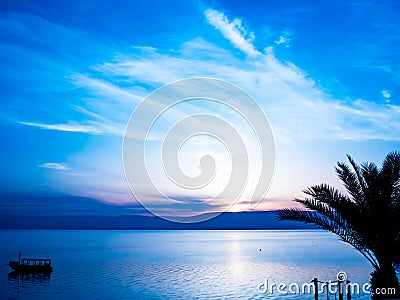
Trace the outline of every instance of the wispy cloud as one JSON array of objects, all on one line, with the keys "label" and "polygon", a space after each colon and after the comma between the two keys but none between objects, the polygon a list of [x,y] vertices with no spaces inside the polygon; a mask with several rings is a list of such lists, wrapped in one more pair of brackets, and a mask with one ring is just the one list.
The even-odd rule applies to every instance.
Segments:
[{"label": "wispy cloud", "polygon": [[[226,53],[222,61],[219,55],[213,57],[209,55],[204,60],[202,48],[213,49],[216,53],[220,53],[224,50],[203,40],[199,39],[183,44],[179,52],[162,53],[152,50],[148,52],[144,51],[140,56],[132,55],[120,56],[112,62],[97,65],[95,69],[108,77],[118,80],[138,82],[149,82],[160,81],[164,83],[178,79],[201,75],[224,79],[237,84],[248,91],[257,99],[264,109],[271,123],[278,140],[367,140],[371,139],[394,140],[399,140],[396,130],[400,129],[397,112],[389,105],[361,99],[352,100],[346,99],[338,99],[328,94],[316,84],[315,80],[293,63],[280,61],[275,55],[272,47],[266,48],[266,53],[261,55],[258,60],[240,60],[230,53]],[[163,78],[162,74],[169,74]]]},{"label": "wispy cloud", "polygon": [[[143,97],[154,88],[175,80],[196,76],[207,76],[224,79],[240,86],[249,92],[257,99],[269,118],[278,141],[309,140],[365,140],[378,139],[392,141],[400,141],[397,133],[400,129],[397,106],[364,99],[337,99],[318,87],[315,80],[293,63],[280,61],[275,55],[272,47],[266,48],[266,52],[256,60],[241,60],[223,49],[200,39],[183,44],[179,50],[168,53],[142,49],[140,55],[120,55],[111,62],[104,62],[93,67],[96,71],[108,78],[109,82],[84,75],[74,75],[72,79],[78,87],[86,90],[87,96],[83,98],[84,104],[71,106],[84,117],[81,121],[69,121],[64,123],[48,124],[40,122],[21,122],[19,123],[44,129],[97,134],[109,134],[122,135],[130,114]],[[148,89],[134,87],[129,89],[121,86],[128,82],[140,82],[150,85]],[[174,107],[175,114],[183,116],[188,112],[184,108]],[[208,53],[204,54],[203,49],[207,49],[216,53],[215,57]],[[389,100],[389,91],[383,91],[382,96]],[[224,53],[222,60],[219,53]]]},{"label": "wispy cloud", "polygon": [[256,50],[252,43],[254,37],[254,33],[248,33],[246,29],[242,25],[242,21],[236,17],[231,23],[228,19],[223,13],[212,9],[208,9],[204,12],[206,17],[209,24],[213,26],[222,33],[224,37],[230,41],[234,46],[250,56],[257,56],[261,54],[258,50]]},{"label": "wispy cloud", "polygon": [[73,83],[78,87],[87,89],[91,91],[91,94],[102,97],[105,97],[110,100],[111,99],[115,102],[124,104],[124,105],[130,102],[133,103],[137,103],[142,100],[143,97],[123,89],[111,83],[101,79],[92,78],[87,75],[76,73],[71,76]]},{"label": "wispy cloud", "polygon": [[21,124],[29,126],[38,127],[43,129],[52,130],[64,131],[69,132],[76,132],[89,133],[98,134],[102,133],[99,129],[93,126],[84,125],[74,122],[72,122],[64,124],[47,124],[28,122],[18,122]]},{"label": "wispy cloud", "polygon": [[[376,139],[390,141],[399,141],[400,122],[399,117],[400,107],[372,99],[339,99],[318,85],[318,78],[313,78],[294,63],[282,60],[275,55],[274,48],[290,45],[291,35],[282,32],[278,39],[261,52],[253,44],[254,34],[245,28],[241,19],[236,18],[231,22],[225,14],[213,9],[208,9],[203,12],[208,23],[217,30],[235,47],[248,56],[244,59],[238,57],[234,52],[207,41],[201,37],[187,41],[169,50],[150,47],[134,47],[128,51],[121,51],[111,59],[99,60],[87,69],[66,75],[74,93],[67,101],[61,103],[58,109],[68,113],[56,114],[52,112],[32,114],[33,119],[24,119],[18,123],[43,129],[92,134],[100,139],[99,135],[110,135],[102,145],[95,149],[86,147],[68,159],[68,164],[44,163],[40,167],[66,171],[69,166],[79,166],[76,174],[83,174],[89,170],[92,175],[82,180],[81,176],[75,176],[73,180],[68,172],[59,172],[60,180],[59,187],[72,194],[90,196],[110,202],[131,202],[132,198],[126,185],[122,171],[120,157],[120,138],[131,113],[139,102],[150,92],[156,88],[175,80],[196,76],[208,76],[226,80],[238,85],[250,93],[261,105],[270,121],[278,144],[293,143],[291,149],[297,148],[310,141],[341,141],[345,140],[360,141]],[[173,107],[169,112],[173,111],[169,123],[192,112],[199,112],[195,108],[187,106]],[[389,101],[391,96],[389,91],[384,90],[381,95]],[[119,141],[112,147],[108,146],[114,137]],[[159,140],[157,133],[151,132],[152,140]],[[282,190],[286,188],[286,180],[277,194],[282,196]],[[292,164],[286,174],[292,172]],[[98,173],[102,175],[102,180],[98,180]],[[189,153],[193,156],[198,154],[194,151]],[[204,146],[205,141],[197,141]],[[206,105],[200,110],[207,110]],[[190,157],[188,161],[196,161]],[[221,113],[216,110],[212,113]]]},{"label": "wispy cloud", "polygon": [[[69,107],[81,115],[68,121],[60,119],[53,123],[35,120],[21,120],[21,124],[45,129],[94,134],[103,134],[122,135],[130,114],[138,103],[155,88],[172,81],[193,76],[208,76],[228,80],[247,90],[260,102],[270,120],[277,138],[283,141],[327,139],[334,140],[360,140],[377,139],[398,141],[399,124],[396,106],[389,105],[390,92],[386,90],[381,92],[387,103],[379,103],[372,99],[337,99],[318,86],[315,80],[293,63],[279,60],[275,55],[273,46],[266,47],[264,54],[257,50],[252,42],[254,35],[245,28],[238,17],[230,21],[224,13],[213,9],[206,9],[204,13],[208,22],[236,47],[251,57],[257,56],[257,59],[240,59],[231,52],[217,45],[200,38],[183,43],[180,48],[169,51],[159,50],[153,47],[134,47],[131,54],[118,54],[110,61],[105,61],[91,67],[92,73],[74,73],[69,77],[71,82],[80,92],[78,101],[71,100]],[[288,45],[293,34],[290,30],[284,30],[275,44]],[[174,109],[177,114],[185,115],[185,110]]]},{"label": "wispy cloud", "polygon": [[386,90],[382,90],[382,92],[381,92],[383,97],[388,101],[389,101],[391,97],[391,93],[390,92]]},{"label": "wispy cloud", "polygon": [[278,40],[275,41],[275,44],[279,44],[277,45],[282,44],[288,42],[288,39],[286,37],[282,36],[280,36]]},{"label": "wispy cloud", "polygon": [[290,47],[291,37],[292,39],[293,33],[291,30],[284,30],[276,41],[274,41],[275,44],[280,45],[284,45],[286,47]]},{"label": "wispy cloud", "polygon": [[44,168],[58,170],[63,171],[67,171],[71,169],[64,163],[61,163],[47,162],[48,163],[40,164],[39,167]]}]

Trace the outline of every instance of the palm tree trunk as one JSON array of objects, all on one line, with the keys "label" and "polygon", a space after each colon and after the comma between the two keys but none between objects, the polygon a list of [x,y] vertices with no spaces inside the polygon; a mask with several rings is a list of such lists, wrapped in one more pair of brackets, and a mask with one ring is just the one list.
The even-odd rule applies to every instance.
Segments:
[{"label": "palm tree trunk", "polygon": [[392,263],[384,263],[380,264],[380,267],[371,273],[371,284],[373,292],[372,299],[400,299],[400,285],[393,266]]}]

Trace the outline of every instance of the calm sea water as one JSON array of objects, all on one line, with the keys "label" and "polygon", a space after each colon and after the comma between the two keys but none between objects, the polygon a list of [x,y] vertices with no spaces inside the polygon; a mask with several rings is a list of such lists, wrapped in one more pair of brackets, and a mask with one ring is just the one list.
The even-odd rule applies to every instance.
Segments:
[{"label": "calm sea water", "polygon": [[[259,284],[268,280],[269,287],[273,283],[308,283],[314,276],[323,281],[335,280],[338,272],[345,271],[352,282],[364,283],[369,281],[369,275],[372,269],[367,261],[357,252],[331,234],[323,231],[111,231],[84,231],[50,230],[10,231],[0,231],[0,299],[238,299],[313,299],[313,295],[282,295],[276,291],[272,294],[260,294],[257,289]],[[23,257],[50,257],[53,261],[54,271],[49,278],[41,276],[9,277],[8,259],[17,259],[18,250],[23,251]],[[370,299],[362,294],[352,299]],[[321,299],[327,299],[325,294]]]}]

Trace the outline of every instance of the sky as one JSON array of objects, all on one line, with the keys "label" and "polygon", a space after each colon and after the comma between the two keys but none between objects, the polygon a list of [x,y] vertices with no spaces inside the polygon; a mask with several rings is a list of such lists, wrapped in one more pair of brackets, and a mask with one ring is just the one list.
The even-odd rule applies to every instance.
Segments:
[{"label": "sky", "polygon": [[[125,128],[132,113],[148,94],[170,82],[193,77],[209,77],[227,81],[243,89],[252,96],[265,113],[273,133],[275,145],[275,163],[274,176],[267,194],[255,210],[269,210],[292,206],[294,197],[302,197],[302,189],[324,182],[340,187],[334,172],[335,165],[349,154],[358,162],[372,161],[380,164],[388,152],[400,149],[400,22],[398,17],[400,6],[398,1],[216,1],[1,1],[0,5],[0,86],[1,92],[0,129],[0,200],[1,214],[96,214],[147,213],[132,194],[125,178],[122,157],[122,145]],[[182,148],[180,167],[190,176],[198,175],[201,155],[214,155],[219,169],[216,182],[207,189],[199,192],[183,191],[165,180],[159,156],[163,136],[179,118],[198,113],[216,114],[229,121],[240,133],[249,148],[250,174],[246,192],[229,211],[249,210],[248,198],[259,174],[260,157],[252,147],[251,133],[238,115],[204,100],[179,104],[161,117],[150,133],[147,157],[155,184],[169,197],[190,202],[212,198],[224,184],[230,170],[229,151],[209,137],[195,137]],[[223,201],[205,202],[200,212],[188,209],[187,214],[223,210],[227,208]],[[139,183],[133,185],[152,203],[157,201],[153,194]]]}]

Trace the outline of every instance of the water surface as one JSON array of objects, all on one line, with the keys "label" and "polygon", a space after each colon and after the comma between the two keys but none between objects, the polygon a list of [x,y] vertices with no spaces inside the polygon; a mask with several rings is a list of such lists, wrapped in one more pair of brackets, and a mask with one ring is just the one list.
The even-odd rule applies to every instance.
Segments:
[{"label": "water surface", "polygon": [[[331,234],[323,231],[151,231],[85,231],[63,230],[0,230],[0,292],[0,298],[7,299],[204,299],[313,299],[313,295],[304,295],[260,294],[257,289],[258,285],[267,279],[269,283],[301,284],[315,277],[323,281],[335,280],[338,272],[345,271],[351,281],[361,283],[368,282],[372,268],[363,256]],[[39,276],[8,278],[8,259],[16,259],[19,250],[23,251],[23,257],[48,257],[53,260],[54,270],[50,278]],[[370,299],[362,294],[352,299]]]}]

